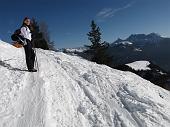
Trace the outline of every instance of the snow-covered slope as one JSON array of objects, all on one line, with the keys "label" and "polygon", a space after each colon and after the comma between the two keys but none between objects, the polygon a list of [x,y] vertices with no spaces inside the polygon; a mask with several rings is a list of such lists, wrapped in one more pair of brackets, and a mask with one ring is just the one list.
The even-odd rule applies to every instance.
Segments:
[{"label": "snow-covered slope", "polygon": [[40,71],[37,73],[30,73],[26,71],[24,56],[24,49],[17,49],[6,43],[0,41],[0,127],[170,127],[170,93],[162,88],[158,87],[147,81],[132,73],[115,70],[103,65],[98,65],[75,56],[71,56],[58,52],[38,50],[37,53]]},{"label": "snow-covered slope", "polygon": [[152,70],[148,67],[150,64],[150,62],[148,61],[135,61],[135,62],[127,64],[126,65],[137,71],[140,70],[138,71],[143,70]]}]

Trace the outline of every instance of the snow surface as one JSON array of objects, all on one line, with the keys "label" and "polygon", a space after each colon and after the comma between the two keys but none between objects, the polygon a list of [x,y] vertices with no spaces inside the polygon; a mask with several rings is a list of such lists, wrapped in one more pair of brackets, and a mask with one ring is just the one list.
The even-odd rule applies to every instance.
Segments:
[{"label": "snow surface", "polygon": [[141,52],[143,51],[139,48],[135,48],[134,51]]},{"label": "snow surface", "polygon": [[114,44],[119,44],[128,45],[132,45],[134,43],[127,41],[121,41],[123,42],[116,43]]},{"label": "snow surface", "polygon": [[81,53],[83,52],[88,49],[84,47],[80,47],[78,48],[67,48],[63,49],[67,51],[65,52],[72,53],[76,53],[74,52]]},{"label": "snow surface", "polygon": [[149,61],[135,61],[135,62],[127,64],[126,65],[137,71],[140,70],[151,70],[151,68],[147,67],[151,64],[150,63]]},{"label": "snow surface", "polygon": [[168,74],[161,71],[159,71],[159,74],[163,75],[167,75]]},{"label": "snow surface", "polygon": [[40,71],[36,73],[30,73],[26,71],[25,58],[23,49],[18,49],[6,43],[0,41],[0,127],[170,127],[170,92],[163,89],[147,81],[132,73],[115,70],[104,65],[100,65],[85,60],[76,56],[70,56],[60,52],[56,53],[51,51],[37,50],[37,56],[38,58]]}]

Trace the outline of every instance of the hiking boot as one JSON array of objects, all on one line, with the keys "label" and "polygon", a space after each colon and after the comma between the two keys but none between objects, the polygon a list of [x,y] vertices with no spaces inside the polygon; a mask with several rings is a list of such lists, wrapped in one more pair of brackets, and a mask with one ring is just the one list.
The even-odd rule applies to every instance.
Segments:
[{"label": "hiking boot", "polygon": [[35,69],[30,69],[27,71],[32,72],[37,72],[37,70]]}]

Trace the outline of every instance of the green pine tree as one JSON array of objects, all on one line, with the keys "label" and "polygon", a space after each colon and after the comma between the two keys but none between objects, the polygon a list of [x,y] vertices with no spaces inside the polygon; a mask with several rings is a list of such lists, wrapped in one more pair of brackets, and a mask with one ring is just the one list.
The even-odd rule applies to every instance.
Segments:
[{"label": "green pine tree", "polygon": [[92,20],[91,25],[91,31],[86,35],[88,35],[88,39],[91,41],[92,45],[91,44],[92,47],[90,48],[96,48],[100,46],[101,40],[101,35],[100,28],[95,24],[94,20]]},{"label": "green pine tree", "polygon": [[[49,34],[47,30],[49,28],[44,25],[45,26],[41,26],[41,24],[39,24],[33,17],[32,22],[32,30],[33,46],[36,48],[40,48],[46,50],[55,50],[54,45],[54,43],[50,41]],[[44,30],[43,31],[41,30],[40,29],[40,28]]]},{"label": "green pine tree", "polygon": [[111,66],[112,61],[112,57],[109,56],[107,52],[108,51],[109,43],[105,42],[102,42],[101,39],[102,32],[101,34],[100,29],[94,21],[94,19],[91,23],[91,31],[87,34],[88,36],[88,38],[92,44],[89,46],[85,46],[88,47],[88,48],[89,49],[84,52],[87,53],[89,56],[90,54],[90,60],[99,64],[104,64],[110,66]]}]

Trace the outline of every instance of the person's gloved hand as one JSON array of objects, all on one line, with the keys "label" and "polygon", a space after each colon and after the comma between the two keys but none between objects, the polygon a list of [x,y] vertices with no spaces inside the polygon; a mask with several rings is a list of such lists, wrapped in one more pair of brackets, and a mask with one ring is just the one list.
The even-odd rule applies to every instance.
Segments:
[{"label": "person's gloved hand", "polygon": [[27,43],[26,39],[24,39],[23,44],[24,46],[28,44]]}]

